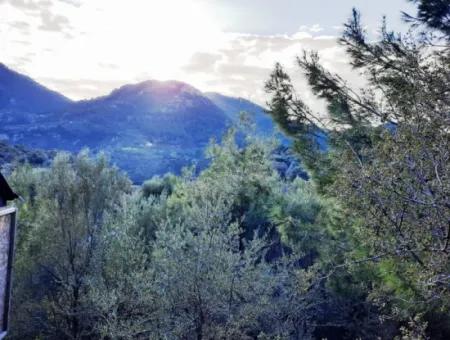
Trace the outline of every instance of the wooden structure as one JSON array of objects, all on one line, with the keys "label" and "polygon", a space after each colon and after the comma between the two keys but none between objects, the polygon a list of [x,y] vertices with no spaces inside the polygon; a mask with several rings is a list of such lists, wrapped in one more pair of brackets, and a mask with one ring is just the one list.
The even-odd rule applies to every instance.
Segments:
[{"label": "wooden structure", "polygon": [[2,207],[6,206],[7,201],[10,201],[18,198],[17,194],[14,193],[10,187],[6,180],[0,172],[0,207]]},{"label": "wooden structure", "polygon": [[16,215],[17,211],[15,207],[7,207],[6,203],[19,197],[14,193],[0,172],[0,339],[2,339],[6,336],[8,329],[8,321],[10,305],[11,288],[12,270],[14,250],[14,242],[16,222]]}]

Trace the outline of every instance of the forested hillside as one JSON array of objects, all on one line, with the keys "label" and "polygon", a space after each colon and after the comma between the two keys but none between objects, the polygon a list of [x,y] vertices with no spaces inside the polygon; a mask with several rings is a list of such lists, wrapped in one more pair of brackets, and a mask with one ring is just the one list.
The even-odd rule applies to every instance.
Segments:
[{"label": "forested hillside", "polygon": [[[326,112],[316,113],[304,102],[284,68],[278,63],[266,84],[270,113],[292,143],[291,149],[249,132],[245,140],[235,127],[228,129],[220,140],[210,142],[204,153],[209,164],[203,169],[187,166],[180,175],[168,174],[150,179],[135,187],[125,173],[110,164],[107,157],[83,151],[74,156],[60,152],[48,167],[17,166],[8,178],[14,190],[25,199],[19,203],[19,216],[10,339],[446,339],[450,339],[450,47],[450,4],[444,0],[416,0],[417,14],[405,15],[410,32],[402,36],[390,31],[384,21],[378,42],[368,38],[362,16],[356,9],[345,26],[340,43],[345,47],[354,72],[361,73],[368,79],[365,89],[353,89],[337,74],[327,71],[316,52],[301,54],[297,61],[314,94],[328,103]],[[307,176],[279,163],[296,156],[309,172]]]},{"label": "forested hillside", "polygon": [[182,168],[195,163],[200,168],[205,168],[204,150],[211,138],[219,138],[230,126],[239,122],[241,112],[245,111],[255,123],[254,133],[269,136],[276,133],[275,124],[262,107],[245,100],[217,94],[205,94],[188,84],[177,81],[160,81],[152,80],[122,86],[106,95],[88,100],[72,101],[26,77],[0,64],[0,139],[12,144],[45,150],[57,149],[77,153],[87,147],[95,154],[103,152],[109,155],[112,162],[127,172],[131,179],[137,184],[154,175],[163,175],[168,172],[180,174]]},{"label": "forested hillside", "polygon": [[56,154],[56,151],[48,151],[44,150],[27,148],[23,146],[17,145],[11,145],[3,141],[0,141],[0,170],[5,173],[8,174],[15,169],[17,165],[24,164],[29,164],[36,167],[45,167],[50,165],[51,161]]}]

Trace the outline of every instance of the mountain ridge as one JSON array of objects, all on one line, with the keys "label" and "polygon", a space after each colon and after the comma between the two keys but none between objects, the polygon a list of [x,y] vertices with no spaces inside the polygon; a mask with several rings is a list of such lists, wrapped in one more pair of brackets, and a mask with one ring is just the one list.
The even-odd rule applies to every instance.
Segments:
[{"label": "mountain ridge", "polygon": [[[262,107],[244,99],[225,96],[217,93],[205,93],[184,82],[173,80],[166,81],[148,80],[132,84],[126,84],[103,96],[86,100],[73,101],[46,88],[30,78],[8,69],[8,77],[0,77],[0,97],[17,97],[15,110],[0,107],[0,140],[7,140],[12,144],[18,144],[47,150],[58,149],[76,152],[87,146],[94,152],[105,151],[118,166],[127,171],[135,181],[139,182],[154,175],[159,175],[169,172],[179,173],[182,167],[196,163],[200,168],[205,164],[204,149],[212,138],[219,139],[230,126],[238,122],[240,111],[250,111],[255,121],[257,133],[264,135],[272,134],[275,130],[275,126]],[[35,107],[30,106],[26,97],[28,93],[37,98],[55,98],[55,103],[49,106],[41,105],[39,100],[35,100]]]},{"label": "mountain ridge", "polygon": [[[21,110],[27,109],[37,112],[43,112],[47,110],[59,109],[68,104],[73,103],[73,101],[56,91],[50,89],[37,82],[30,77],[19,73],[11,69],[0,61],[0,109]],[[17,103],[17,99],[21,99],[26,96],[26,103],[24,99],[19,103]],[[8,82],[8,87],[3,83]],[[12,97],[12,95],[20,97],[18,98]],[[36,106],[40,108],[36,111]]]}]

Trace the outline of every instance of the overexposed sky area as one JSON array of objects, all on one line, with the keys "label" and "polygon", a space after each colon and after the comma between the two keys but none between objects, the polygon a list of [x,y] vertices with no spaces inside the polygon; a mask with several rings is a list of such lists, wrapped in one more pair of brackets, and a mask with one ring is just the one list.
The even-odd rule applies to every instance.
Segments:
[{"label": "overexposed sky area", "polygon": [[360,9],[368,32],[375,36],[383,15],[387,16],[388,22],[393,30],[402,30],[401,11],[415,12],[406,0],[178,0],[0,0],[0,62],[73,99],[85,99],[107,94],[113,89],[125,84],[151,79],[167,80],[174,79],[189,83],[203,91],[215,91],[264,103],[266,98],[262,87],[275,62],[280,60],[288,69],[293,68],[295,58],[303,49],[318,50],[326,67],[350,75],[350,69],[346,65],[346,57],[336,40],[353,7]]}]

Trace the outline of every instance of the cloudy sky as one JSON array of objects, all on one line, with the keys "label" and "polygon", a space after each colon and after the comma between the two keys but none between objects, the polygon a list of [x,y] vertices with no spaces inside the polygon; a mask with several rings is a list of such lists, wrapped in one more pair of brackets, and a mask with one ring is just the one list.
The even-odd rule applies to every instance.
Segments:
[{"label": "cloudy sky", "polygon": [[[216,91],[265,103],[263,85],[276,60],[294,71],[294,58],[304,50],[318,50],[325,66],[349,76],[345,55],[335,42],[353,7],[361,9],[368,32],[375,35],[383,15],[387,16],[390,26],[396,30],[402,30],[401,11],[414,12],[406,0],[182,0],[0,0],[0,61],[10,67],[73,99],[84,99],[106,94],[116,87],[149,79],[175,79],[187,82],[204,91]],[[295,73],[301,89],[301,74]]]}]

